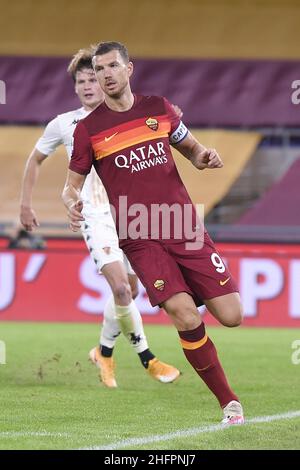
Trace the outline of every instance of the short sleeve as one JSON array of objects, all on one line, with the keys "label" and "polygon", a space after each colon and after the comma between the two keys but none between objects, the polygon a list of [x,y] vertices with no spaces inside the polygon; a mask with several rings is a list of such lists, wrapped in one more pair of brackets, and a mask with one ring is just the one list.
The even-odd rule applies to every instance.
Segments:
[{"label": "short sleeve", "polygon": [[45,155],[49,155],[55,151],[57,147],[63,143],[61,132],[58,119],[57,117],[49,122],[45,129],[43,134],[37,142],[35,148],[40,152]]},{"label": "short sleeve", "polygon": [[90,171],[93,163],[94,154],[89,135],[86,128],[81,121],[77,124],[73,136],[73,150],[70,163],[69,165],[69,169],[75,172],[83,175],[87,175]]},{"label": "short sleeve", "polygon": [[169,117],[171,124],[171,128],[169,136],[169,140],[172,145],[177,144],[183,140],[187,135],[188,134],[188,130],[187,128],[177,115],[173,107],[166,98],[164,98],[164,102],[167,115]]}]

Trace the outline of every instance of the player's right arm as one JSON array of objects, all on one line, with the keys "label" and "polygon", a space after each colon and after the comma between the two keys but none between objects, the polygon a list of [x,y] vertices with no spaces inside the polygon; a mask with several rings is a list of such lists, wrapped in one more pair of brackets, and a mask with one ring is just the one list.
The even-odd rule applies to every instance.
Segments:
[{"label": "player's right arm", "polygon": [[40,226],[32,206],[32,199],[33,189],[39,176],[40,166],[47,156],[35,148],[34,148],[29,157],[26,163],[24,171],[22,184],[20,204],[20,220],[25,229],[31,232],[34,228]]},{"label": "player's right arm", "polygon": [[61,131],[58,119],[57,117],[51,121],[47,125],[42,136],[37,142],[35,147],[28,158],[25,167],[22,184],[20,204],[20,221],[26,230],[31,231],[39,225],[39,223],[32,207],[32,199],[33,191],[38,179],[41,165],[44,160],[46,159],[49,154],[53,153],[58,146],[63,143],[62,140]]},{"label": "player's right arm", "polygon": [[69,169],[67,173],[67,177],[63,191],[62,196],[63,201],[65,206],[67,210],[67,214],[70,221],[70,227],[72,231],[76,232],[80,230],[81,226],[81,222],[85,220],[82,214],[83,204],[82,200],[80,198],[80,193],[86,178],[86,175],[82,175]]}]

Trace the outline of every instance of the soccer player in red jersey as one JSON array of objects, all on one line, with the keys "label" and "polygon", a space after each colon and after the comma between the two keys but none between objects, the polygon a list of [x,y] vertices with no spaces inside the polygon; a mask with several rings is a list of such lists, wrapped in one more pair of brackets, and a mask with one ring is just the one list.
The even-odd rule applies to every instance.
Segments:
[{"label": "soccer player in red jersey", "polygon": [[[93,165],[106,189],[115,218],[121,247],[129,259],[136,273],[146,287],[152,305],[161,305],[166,311],[177,329],[185,356],[197,373],[215,395],[224,413],[223,424],[242,424],[244,420],[242,407],[238,398],[229,386],[212,341],[207,335],[197,307],[203,303],[219,322],[228,327],[238,326],[242,319],[242,308],[237,288],[231,276],[199,218],[176,168],[170,148],[170,143],[199,170],[221,168],[224,164],[215,149],[207,149],[196,140],[180,120],[167,100],[162,97],[133,95],[129,81],[134,70],[125,46],[115,41],[98,44],[93,61],[94,71],[105,96],[105,101],[87,117],[79,122],[74,133],[74,147],[63,195],[63,199],[68,211],[71,229],[77,232],[84,218],[82,214],[83,204],[79,196],[86,177]],[[166,207],[170,211],[167,227],[165,223]]]},{"label": "soccer player in red jersey", "polygon": [[[105,190],[95,171],[92,171],[86,180],[80,196],[84,202],[84,215],[85,221],[81,225],[81,230],[92,259],[95,263],[99,273],[103,274],[110,286],[112,294],[104,306],[102,327],[98,345],[90,350],[89,357],[94,364],[99,368],[99,378],[104,385],[109,388],[116,388],[117,384],[115,376],[115,361],[113,357],[114,346],[121,331],[128,340],[140,359],[142,365],[151,377],[165,384],[173,381],[179,377],[180,373],[177,367],[161,362],[149,348],[147,339],[144,333],[142,318],[133,298],[138,294],[137,278],[119,246],[118,237]],[[73,142],[73,133],[77,122],[85,117],[103,101],[103,93],[95,76],[92,64],[92,60],[94,53],[94,46],[79,50],[73,57],[69,65],[68,70],[74,81],[75,90],[81,104],[80,108],[61,114],[49,122],[45,130],[28,159],[25,168],[21,196],[20,219],[25,229],[31,231],[39,225],[32,204],[33,190],[39,174],[41,164],[63,143],[69,159],[71,158]],[[178,107],[174,107],[178,114],[182,114]],[[124,285],[132,287],[125,290]]]}]

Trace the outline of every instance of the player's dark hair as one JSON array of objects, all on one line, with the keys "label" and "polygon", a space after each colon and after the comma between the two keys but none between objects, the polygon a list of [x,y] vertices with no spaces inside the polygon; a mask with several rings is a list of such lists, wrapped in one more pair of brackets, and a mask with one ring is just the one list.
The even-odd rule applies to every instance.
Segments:
[{"label": "player's dark hair", "polygon": [[72,77],[74,82],[76,81],[76,73],[84,68],[93,69],[92,62],[92,60],[96,47],[95,45],[92,45],[88,47],[87,48],[81,49],[75,54],[70,62],[67,70],[68,72]]},{"label": "player's dark hair", "polygon": [[96,48],[94,55],[96,56],[99,55],[103,55],[115,50],[119,51],[120,54],[126,63],[128,63],[130,59],[129,60],[129,56],[127,48],[122,43],[111,41],[107,42],[102,42],[97,45]]}]

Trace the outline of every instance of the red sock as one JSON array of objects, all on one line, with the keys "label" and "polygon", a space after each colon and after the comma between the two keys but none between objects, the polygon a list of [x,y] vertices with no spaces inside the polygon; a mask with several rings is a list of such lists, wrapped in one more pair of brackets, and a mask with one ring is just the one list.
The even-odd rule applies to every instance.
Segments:
[{"label": "red sock", "polygon": [[221,407],[226,406],[230,401],[234,400],[239,401],[237,396],[232,391],[228,383],[224,372],[218,358],[216,349],[213,343],[207,335],[206,336],[204,323],[201,323],[198,327],[192,330],[184,331],[178,331],[185,356],[197,373],[215,395],[219,402]]}]

